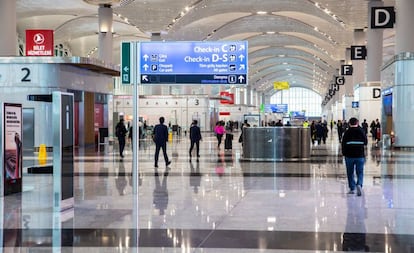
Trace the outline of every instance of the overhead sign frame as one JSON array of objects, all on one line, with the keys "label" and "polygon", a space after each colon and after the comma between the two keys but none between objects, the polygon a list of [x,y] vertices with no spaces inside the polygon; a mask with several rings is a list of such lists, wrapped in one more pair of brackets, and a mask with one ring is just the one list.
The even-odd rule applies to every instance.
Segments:
[{"label": "overhead sign frame", "polygon": [[215,85],[247,85],[248,73],[248,46],[247,41],[229,41],[207,42],[193,42],[139,42],[137,46],[138,59],[138,74],[137,78],[138,82],[144,85],[163,84],[192,84]]}]

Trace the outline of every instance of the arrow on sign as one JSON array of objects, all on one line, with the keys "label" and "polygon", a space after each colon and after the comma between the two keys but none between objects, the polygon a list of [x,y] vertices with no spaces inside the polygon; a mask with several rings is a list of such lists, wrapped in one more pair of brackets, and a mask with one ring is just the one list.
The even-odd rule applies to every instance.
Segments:
[{"label": "arrow on sign", "polygon": [[239,55],[239,56],[240,61],[244,61],[242,60],[246,57],[243,55]]},{"label": "arrow on sign", "polygon": [[245,50],[245,45],[243,44],[241,44],[239,50],[240,51]]},{"label": "arrow on sign", "polygon": [[244,70],[245,68],[245,64],[241,64],[239,67],[239,70]]},{"label": "arrow on sign", "polygon": [[143,57],[145,61],[147,61],[149,57],[146,53]]},{"label": "arrow on sign", "polygon": [[148,76],[147,75],[143,75],[142,77],[142,81],[147,82],[148,82]]},{"label": "arrow on sign", "polygon": [[145,64],[144,63],[143,67],[145,71],[147,71],[149,67],[149,65]]},{"label": "arrow on sign", "polygon": [[126,66],[122,69],[126,72],[129,72],[129,70],[128,66]]},{"label": "arrow on sign", "polygon": [[243,82],[245,78],[243,76],[239,76],[238,79],[239,79],[239,83],[243,83]]}]

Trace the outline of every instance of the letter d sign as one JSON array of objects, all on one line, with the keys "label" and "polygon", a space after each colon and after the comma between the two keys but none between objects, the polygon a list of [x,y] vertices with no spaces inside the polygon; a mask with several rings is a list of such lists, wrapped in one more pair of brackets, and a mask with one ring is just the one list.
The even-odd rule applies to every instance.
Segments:
[{"label": "letter d sign", "polygon": [[371,10],[371,29],[375,29],[392,28],[394,27],[395,19],[395,14],[394,7],[372,7]]},{"label": "letter d sign", "polygon": [[380,98],[381,96],[381,89],[379,88],[374,88],[372,89],[373,95],[372,93],[372,98]]}]

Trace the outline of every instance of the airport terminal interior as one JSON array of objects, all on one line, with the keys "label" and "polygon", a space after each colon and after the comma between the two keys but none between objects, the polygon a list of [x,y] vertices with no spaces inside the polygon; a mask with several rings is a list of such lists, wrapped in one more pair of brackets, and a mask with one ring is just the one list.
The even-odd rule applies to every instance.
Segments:
[{"label": "airport terminal interior", "polygon": [[[412,96],[414,92],[414,34],[411,27],[414,22],[414,0],[61,0],[0,0],[0,166],[0,252],[78,252],[205,253],[262,252],[266,253],[369,252],[399,253],[414,252],[414,195],[412,185],[414,178],[414,136],[411,129],[414,124]],[[368,123],[362,191],[350,192],[341,144],[342,130],[352,116]],[[153,128],[163,116],[168,127],[167,161],[161,152],[156,164]],[[190,152],[190,126],[196,120],[201,130],[200,152]],[[125,150],[121,153],[115,127],[122,118],[127,129]],[[326,126],[322,139],[314,138],[313,123]],[[217,122],[224,122],[225,131],[221,144],[215,131]]]}]

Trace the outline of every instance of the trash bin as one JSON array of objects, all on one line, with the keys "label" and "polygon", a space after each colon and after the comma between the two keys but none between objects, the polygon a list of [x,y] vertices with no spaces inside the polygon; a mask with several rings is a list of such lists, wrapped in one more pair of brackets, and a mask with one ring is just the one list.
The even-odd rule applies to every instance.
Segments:
[{"label": "trash bin", "polygon": [[382,145],[383,149],[390,149],[391,145],[391,138],[389,134],[383,134],[382,139]]}]

